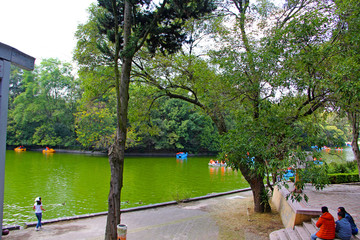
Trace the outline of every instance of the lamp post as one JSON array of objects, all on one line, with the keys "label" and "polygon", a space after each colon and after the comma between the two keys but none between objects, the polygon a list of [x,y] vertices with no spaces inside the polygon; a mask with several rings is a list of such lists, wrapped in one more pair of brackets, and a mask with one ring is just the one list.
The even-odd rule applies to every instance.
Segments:
[{"label": "lamp post", "polygon": [[[4,189],[5,171],[6,140],[7,120],[8,103],[9,87],[10,69],[11,63],[21,68],[29,71],[34,69],[35,58],[23,53],[16,49],[0,42],[0,225],[2,229],[3,215]],[[2,232],[0,235],[0,240],[1,240],[2,236]]]}]

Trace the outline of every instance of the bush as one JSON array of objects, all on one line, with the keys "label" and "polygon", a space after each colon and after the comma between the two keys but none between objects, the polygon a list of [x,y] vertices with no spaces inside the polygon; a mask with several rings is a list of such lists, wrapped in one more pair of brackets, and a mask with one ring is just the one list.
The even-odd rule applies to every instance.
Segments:
[{"label": "bush", "polygon": [[359,174],[355,173],[336,173],[334,174],[328,174],[330,183],[333,184],[343,183],[356,182],[360,181]]},{"label": "bush", "polygon": [[333,162],[329,164],[329,173],[355,173],[357,169],[357,162],[355,161],[350,161],[352,162],[341,163],[337,163]]}]

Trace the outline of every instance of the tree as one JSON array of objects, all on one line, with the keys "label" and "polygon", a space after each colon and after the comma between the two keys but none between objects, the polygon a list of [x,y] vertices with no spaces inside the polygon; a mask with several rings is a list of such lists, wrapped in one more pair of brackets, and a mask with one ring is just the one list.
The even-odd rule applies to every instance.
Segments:
[{"label": "tree", "polygon": [[338,43],[338,53],[333,63],[333,67],[332,72],[335,77],[332,85],[338,90],[337,98],[334,98],[332,102],[336,107],[332,106],[335,110],[339,110],[347,115],[350,123],[352,135],[352,149],[356,160],[358,164],[358,168],[360,171],[360,152],[358,143],[360,127],[359,108],[360,85],[358,80],[360,75],[359,69],[360,57],[359,47],[360,43],[359,32],[360,34],[360,28],[359,13],[360,9],[359,4],[355,1],[347,0],[345,1],[335,1],[336,13],[339,20],[338,23],[338,27],[333,33],[338,35],[340,40]]},{"label": "tree", "polygon": [[[159,95],[182,99],[200,107],[210,116],[218,128],[219,133],[223,135],[223,159],[226,155],[234,167],[239,169],[251,186],[254,197],[255,211],[261,212],[270,210],[263,180],[266,172],[270,169],[276,169],[295,163],[300,160],[305,161],[305,154],[295,151],[301,137],[301,123],[322,108],[332,95],[328,87],[329,79],[327,66],[331,58],[330,50],[335,48],[336,35],[331,35],[330,27],[324,25],[328,21],[331,7],[306,1],[295,1],[280,12],[270,3],[263,1],[259,5],[250,6],[250,2],[233,0],[223,6],[220,21],[213,21],[217,33],[217,50],[208,55],[213,59],[211,63],[193,55],[192,51],[187,55],[179,55],[175,58],[159,61],[153,65],[148,62],[136,66],[143,72],[138,74],[150,84],[157,87],[160,91]],[[226,20],[227,26],[220,26]],[[159,72],[164,74],[159,78]],[[319,187],[324,186],[321,181]]]},{"label": "tree", "polygon": [[[116,227],[120,222],[120,206],[121,190],[123,182],[123,168],[127,126],[129,91],[129,87],[132,64],[135,54],[145,45],[153,54],[158,50],[164,53],[173,53],[180,49],[181,45],[186,39],[186,34],[181,32],[185,20],[193,17],[196,18],[208,12],[212,11],[214,7],[211,1],[180,1],[164,0],[158,5],[151,1],[136,0],[136,1],[98,0],[99,5],[102,9],[101,13],[97,17],[98,21],[99,33],[108,39],[101,38],[98,46],[102,53],[108,58],[108,62],[113,68],[113,76],[115,84],[117,112],[117,129],[114,143],[109,149],[109,160],[111,168],[111,173],[110,190],[108,204],[109,207],[105,237],[107,239],[116,239]],[[121,73],[119,68],[121,64]]]},{"label": "tree", "polygon": [[55,145],[72,146],[75,142],[74,119],[73,114],[76,109],[76,101],[79,95],[75,86],[75,80],[71,73],[72,69],[69,63],[62,63],[56,59],[44,59],[41,63],[33,72],[24,72],[13,81],[10,97],[12,100],[10,106],[8,128],[9,131],[8,144],[37,145],[46,145],[57,146]]},{"label": "tree", "polygon": [[81,111],[76,113],[76,126],[77,140],[84,146],[88,148],[99,149],[106,149],[110,144],[114,136],[115,130],[115,119],[113,115],[107,108],[103,107],[94,107],[88,106],[87,110]]}]

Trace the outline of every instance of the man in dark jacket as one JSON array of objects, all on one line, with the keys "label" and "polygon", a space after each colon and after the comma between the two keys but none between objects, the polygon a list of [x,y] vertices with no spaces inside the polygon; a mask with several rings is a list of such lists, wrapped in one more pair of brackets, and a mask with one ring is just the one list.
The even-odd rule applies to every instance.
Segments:
[{"label": "man in dark jacket", "polygon": [[345,217],[345,213],[343,212],[338,212],[338,221],[336,221],[336,227],[335,229],[336,233],[336,237],[341,239],[342,240],[350,240],[352,235],[352,230],[351,225],[347,219]]}]

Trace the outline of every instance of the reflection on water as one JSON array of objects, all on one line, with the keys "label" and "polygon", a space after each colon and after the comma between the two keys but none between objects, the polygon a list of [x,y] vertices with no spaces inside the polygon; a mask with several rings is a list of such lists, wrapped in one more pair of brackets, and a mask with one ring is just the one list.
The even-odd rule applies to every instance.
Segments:
[{"label": "reflection on water", "polygon": [[351,148],[352,147],[345,147],[341,150],[337,149],[330,149],[322,150],[322,156],[323,160],[329,163],[333,162],[340,163],[348,161],[353,161],[355,160],[353,152]]},{"label": "reflection on water", "polygon": [[[36,220],[32,207],[36,197],[41,196],[45,210],[44,219],[48,219],[106,211],[110,177],[110,169],[107,157],[76,154],[57,153],[53,154],[44,154],[37,152],[22,152],[6,151],[4,210],[4,225],[19,224],[23,222],[31,222]],[[124,186],[122,192],[122,208],[133,207],[186,198],[200,196],[216,192],[221,192],[248,187],[248,185],[240,173],[224,167],[212,168],[208,166],[209,157],[190,157],[186,159],[177,159],[173,157],[126,157],[124,172]]]}]

